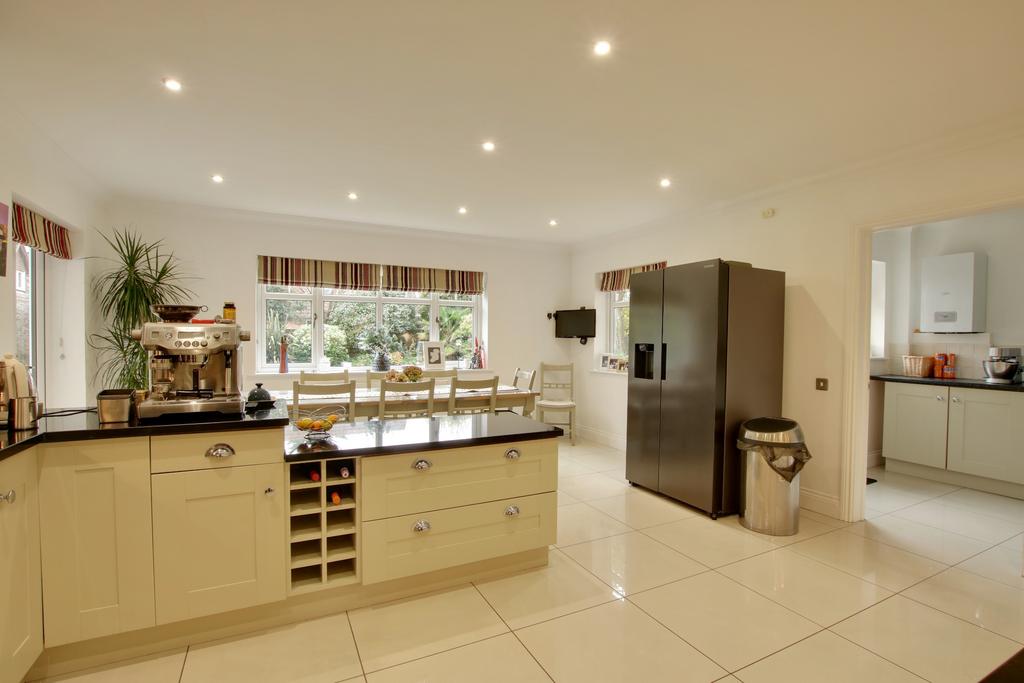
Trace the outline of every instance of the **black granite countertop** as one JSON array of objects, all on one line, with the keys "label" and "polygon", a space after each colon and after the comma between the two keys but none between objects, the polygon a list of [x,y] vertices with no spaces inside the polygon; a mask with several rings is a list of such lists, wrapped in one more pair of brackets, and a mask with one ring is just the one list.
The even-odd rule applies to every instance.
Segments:
[{"label": "black granite countertop", "polygon": [[38,443],[155,435],[182,434],[210,431],[225,431],[245,429],[280,427],[288,424],[287,409],[278,403],[274,409],[234,417],[222,415],[193,416],[182,422],[180,417],[157,422],[100,424],[97,415],[94,411],[58,417],[46,417],[39,419],[36,430],[12,431],[0,427],[0,460]]},{"label": "black granite countertop", "polygon": [[307,442],[304,433],[293,428],[286,429],[285,448],[285,461],[292,462],[350,456],[368,456],[434,450],[558,437],[563,434],[562,429],[511,413],[443,416],[383,421],[374,420],[335,425],[330,440],[322,442]]},{"label": "black granite countertop", "polygon": [[991,390],[1020,392],[1024,391],[1024,384],[1019,383],[1013,384],[995,384],[987,383],[982,379],[963,378],[959,379],[943,379],[928,377],[914,377],[901,375],[883,374],[871,375],[870,379],[880,381],[963,388],[986,389]]}]

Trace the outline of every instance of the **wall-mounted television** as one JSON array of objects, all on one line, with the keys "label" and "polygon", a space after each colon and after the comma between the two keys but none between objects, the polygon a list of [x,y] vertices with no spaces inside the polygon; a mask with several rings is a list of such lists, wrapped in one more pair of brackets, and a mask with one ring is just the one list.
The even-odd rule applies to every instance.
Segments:
[{"label": "wall-mounted television", "polygon": [[579,338],[585,345],[586,339],[596,337],[596,309],[582,309],[559,310],[555,312],[555,337],[560,338]]}]

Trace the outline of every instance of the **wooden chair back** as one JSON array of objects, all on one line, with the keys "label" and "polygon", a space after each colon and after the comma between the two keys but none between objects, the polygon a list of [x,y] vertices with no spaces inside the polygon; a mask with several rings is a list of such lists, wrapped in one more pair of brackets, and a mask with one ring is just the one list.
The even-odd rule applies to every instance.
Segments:
[{"label": "wooden chair back", "polygon": [[304,384],[309,383],[328,382],[335,383],[346,383],[350,381],[349,372],[347,369],[340,372],[319,372],[302,370],[299,374],[299,382]]},{"label": "wooden chair back", "polygon": [[517,367],[515,371],[512,383],[513,387],[532,391],[536,377],[536,370],[524,370]]},{"label": "wooden chair back", "polygon": [[[337,396],[339,422],[355,422],[355,407],[356,383],[352,381],[341,383],[315,383],[311,384],[294,381],[293,386],[293,397],[291,409],[291,420],[298,420],[301,416],[300,395],[310,395],[328,397],[332,400],[322,402],[332,406],[336,403],[333,399]],[[325,411],[322,409],[317,409],[318,414]]]},{"label": "wooden chair back", "polygon": [[437,379],[439,384],[450,382],[457,378],[457,370],[453,369],[449,370],[432,370],[428,369],[423,371],[422,378],[426,379],[431,378]]},{"label": "wooden chair back", "polygon": [[[450,384],[447,413],[451,415],[470,414],[480,414],[484,413],[495,414],[496,410],[498,383],[498,376],[489,379],[473,380],[461,380],[457,378],[453,379]],[[489,403],[487,407],[482,406],[463,408],[457,407],[457,390],[489,391]]]},{"label": "wooden chair back", "polygon": [[553,364],[541,363],[540,370],[540,383],[541,399],[564,400],[574,401],[574,364]]},{"label": "wooden chair back", "polygon": [[366,387],[368,389],[373,389],[375,383],[380,383],[387,377],[387,371],[376,372],[374,371],[366,371],[365,375]]},{"label": "wooden chair back", "polygon": [[[380,383],[380,396],[378,412],[378,417],[382,420],[415,417],[432,417],[434,412],[435,379],[432,378],[417,382],[390,382],[383,379]],[[420,407],[407,405],[408,397],[395,397],[389,398],[388,394],[397,394],[418,393],[427,392],[425,406]],[[420,401],[420,396],[415,398]]]}]

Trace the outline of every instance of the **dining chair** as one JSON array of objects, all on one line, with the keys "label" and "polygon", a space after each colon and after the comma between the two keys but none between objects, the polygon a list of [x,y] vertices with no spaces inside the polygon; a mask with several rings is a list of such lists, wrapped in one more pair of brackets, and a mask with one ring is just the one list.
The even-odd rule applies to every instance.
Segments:
[{"label": "dining chair", "polygon": [[338,383],[346,383],[350,381],[349,372],[347,369],[340,372],[319,372],[302,370],[299,374],[299,383],[327,382]]},{"label": "dining chair", "polygon": [[439,384],[448,383],[457,378],[457,370],[453,369],[449,370],[432,370],[428,369],[423,371],[422,379],[433,378],[438,381]]},{"label": "dining chair", "polygon": [[[495,414],[497,401],[498,377],[496,376],[490,379],[472,380],[461,380],[457,378],[452,379],[450,386],[449,393],[447,413],[451,415],[480,414],[486,413]],[[481,391],[486,389],[489,393],[489,406],[457,407],[457,394],[458,390]],[[464,395],[460,398],[468,398]]]},{"label": "dining chair", "polygon": [[[552,364],[542,363],[540,367],[540,397],[536,404],[539,421],[555,426],[568,427],[571,445],[575,446],[576,441],[576,406],[574,394],[574,364]],[[545,419],[546,412],[567,413],[569,422],[556,422]]]},{"label": "dining chair", "polygon": [[[380,383],[380,394],[378,416],[381,420],[415,417],[433,417],[434,408],[435,378],[429,379],[417,382],[390,382],[383,379]],[[421,400],[420,397],[401,397],[389,398],[389,394],[409,394],[427,392],[425,407],[402,406],[410,400]]]},{"label": "dining chair", "polygon": [[365,375],[366,385],[367,389],[374,389],[374,382],[378,383],[384,380],[388,374],[387,371],[376,372],[374,371],[366,371]]},{"label": "dining chair", "polygon": [[352,381],[341,383],[303,383],[296,380],[293,384],[293,392],[291,412],[291,417],[293,421],[300,419],[300,396],[309,395],[325,397],[331,399],[317,403],[324,408],[318,408],[317,412],[322,413],[329,407],[335,404],[334,397],[338,399],[337,405],[339,409],[338,416],[338,422],[355,422],[355,407],[356,383]]},{"label": "dining chair", "polygon": [[534,384],[536,377],[536,370],[524,370],[518,367],[517,367],[514,374],[512,384],[512,388],[521,388],[529,390],[533,389]]}]

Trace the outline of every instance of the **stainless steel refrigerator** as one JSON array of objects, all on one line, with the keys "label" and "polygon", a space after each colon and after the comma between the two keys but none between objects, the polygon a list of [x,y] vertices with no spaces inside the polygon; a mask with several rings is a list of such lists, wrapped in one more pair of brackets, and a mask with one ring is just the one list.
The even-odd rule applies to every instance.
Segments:
[{"label": "stainless steel refrigerator", "polygon": [[662,493],[716,517],[738,511],[740,454],[735,444],[739,425],[748,418],[781,415],[785,273],[717,259],[631,275],[626,478],[633,484]]}]

